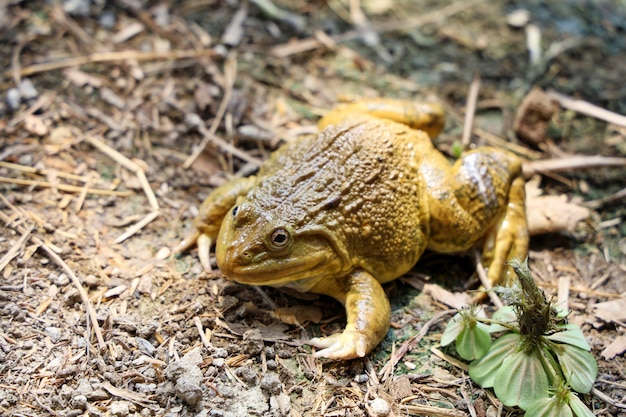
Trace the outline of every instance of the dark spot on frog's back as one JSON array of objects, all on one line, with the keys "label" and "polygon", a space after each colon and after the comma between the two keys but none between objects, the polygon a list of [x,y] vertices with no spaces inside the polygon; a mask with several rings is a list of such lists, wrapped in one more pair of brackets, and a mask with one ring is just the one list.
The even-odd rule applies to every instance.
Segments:
[{"label": "dark spot on frog's back", "polygon": [[323,208],[326,210],[334,209],[334,208],[338,207],[341,201],[341,196],[339,195],[334,195],[325,202]]}]

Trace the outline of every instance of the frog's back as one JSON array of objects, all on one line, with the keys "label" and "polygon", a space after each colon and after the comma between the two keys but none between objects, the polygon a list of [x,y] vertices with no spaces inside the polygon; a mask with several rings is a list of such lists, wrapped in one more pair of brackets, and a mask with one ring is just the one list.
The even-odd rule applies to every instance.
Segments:
[{"label": "frog's back", "polygon": [[421,155],[427,154],[432,145],[427,135],[397,123],[368,117],[354,117],[334,126],[329,126],[317,135],[287,144],[273,154],[260,172],[258,186],[247,196],[260,212],[266,213],[268,221],[280,221],[291,225],[297,234],[320,233],[332,243],[336,251],[344,260],[346,271],[360,267],[370,272],[381,282],[389,281],[403,274],[413,266],[426,246],[429,232],[428,208],[424,202],[425,187],[420,178],[419,168]]}]

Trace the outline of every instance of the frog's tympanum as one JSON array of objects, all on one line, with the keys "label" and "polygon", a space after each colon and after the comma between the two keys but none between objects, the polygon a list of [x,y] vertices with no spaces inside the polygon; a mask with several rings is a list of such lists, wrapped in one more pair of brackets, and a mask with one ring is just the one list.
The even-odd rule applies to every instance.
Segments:
[{"label": "frog's tympanum", "polygon": [[263,165],[256,176],[238,179],[216,189],[205,200],[195,221],[195,232],[179,245],[183,249],[197,243],[202,264],[209,266],[209,249],[215,242],[217,263],[226,278],[245,284],[280,286],[332,296],[346,306],[347,324],[343,332],[310,340],[310,344],[320,349],[314,356],[336,359],[347,359],[365,356],[385,337],[390,325],[390,306],[381,284],[399,277],[411,269],[426,249],[442,253],[459,253],[479,245],[490,283],[497,283],[513,276],[505,262],[511,257],[526,258],[528,243],[524,189],[520,160],[506,151],[485,147],[467,152],[452,165],[433,145],[430,138],[438,133],[443,125],[443,110],[437,105],[377,99],[341,105],[321,119],[317,135],[282,145]]}]

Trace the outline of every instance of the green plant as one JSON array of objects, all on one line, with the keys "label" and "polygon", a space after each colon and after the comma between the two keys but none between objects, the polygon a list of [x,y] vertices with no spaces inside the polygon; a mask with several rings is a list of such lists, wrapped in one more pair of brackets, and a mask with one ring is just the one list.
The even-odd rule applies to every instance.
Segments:
[{"label": "green plant", "polygon": [[[442,347],[455,342],[458,354],[464,359],[469,361],[469,375],[476,383],[485,388],[493,388],[497,397],[507,406],[519,406],[527,417],[594,416],[574,392],[589,393],[597,374],[597,364],[579,326],[567,323],[567,315],[562,309],[548,301],[542,291],[536,287],[526,263],[515,260],[509,263],[520,280],[509,288],[496,289],[509,304],[495,312],[491,319],[479,318],[477,307],[469,307],[460,311],[448,324],[441,340]],[[500,335],[492,342],[491,337],[494,333]]]}]

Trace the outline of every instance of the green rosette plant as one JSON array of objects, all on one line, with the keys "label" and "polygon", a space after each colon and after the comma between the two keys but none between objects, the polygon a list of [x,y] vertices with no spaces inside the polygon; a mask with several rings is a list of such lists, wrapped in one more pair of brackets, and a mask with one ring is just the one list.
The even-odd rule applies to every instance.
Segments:
[{"label": "green rosette plant", "polygon": [[[469,362],[469,376],[483,388],[493,388],[497,397],[507,406],[517,406],[526,411],[525,415],[529,417],[568,416],[587,417],[593,415],[575,393],[589,393],[597,376],[597,364],[579,326],[567,323],[566,313],[546,299],[542,291],[536,287],[526,263],[513,260],[510,264],[518,277],[518,281],[513,287],[496,289],[509,305],[499,309],[490,319],[478,318],[476,306],[463,309],[448,323],[441,340],[441,345],[445,346],[455,342],[458,355]],[[494,333],[499,336],[492,342],[491,337]]]}]

